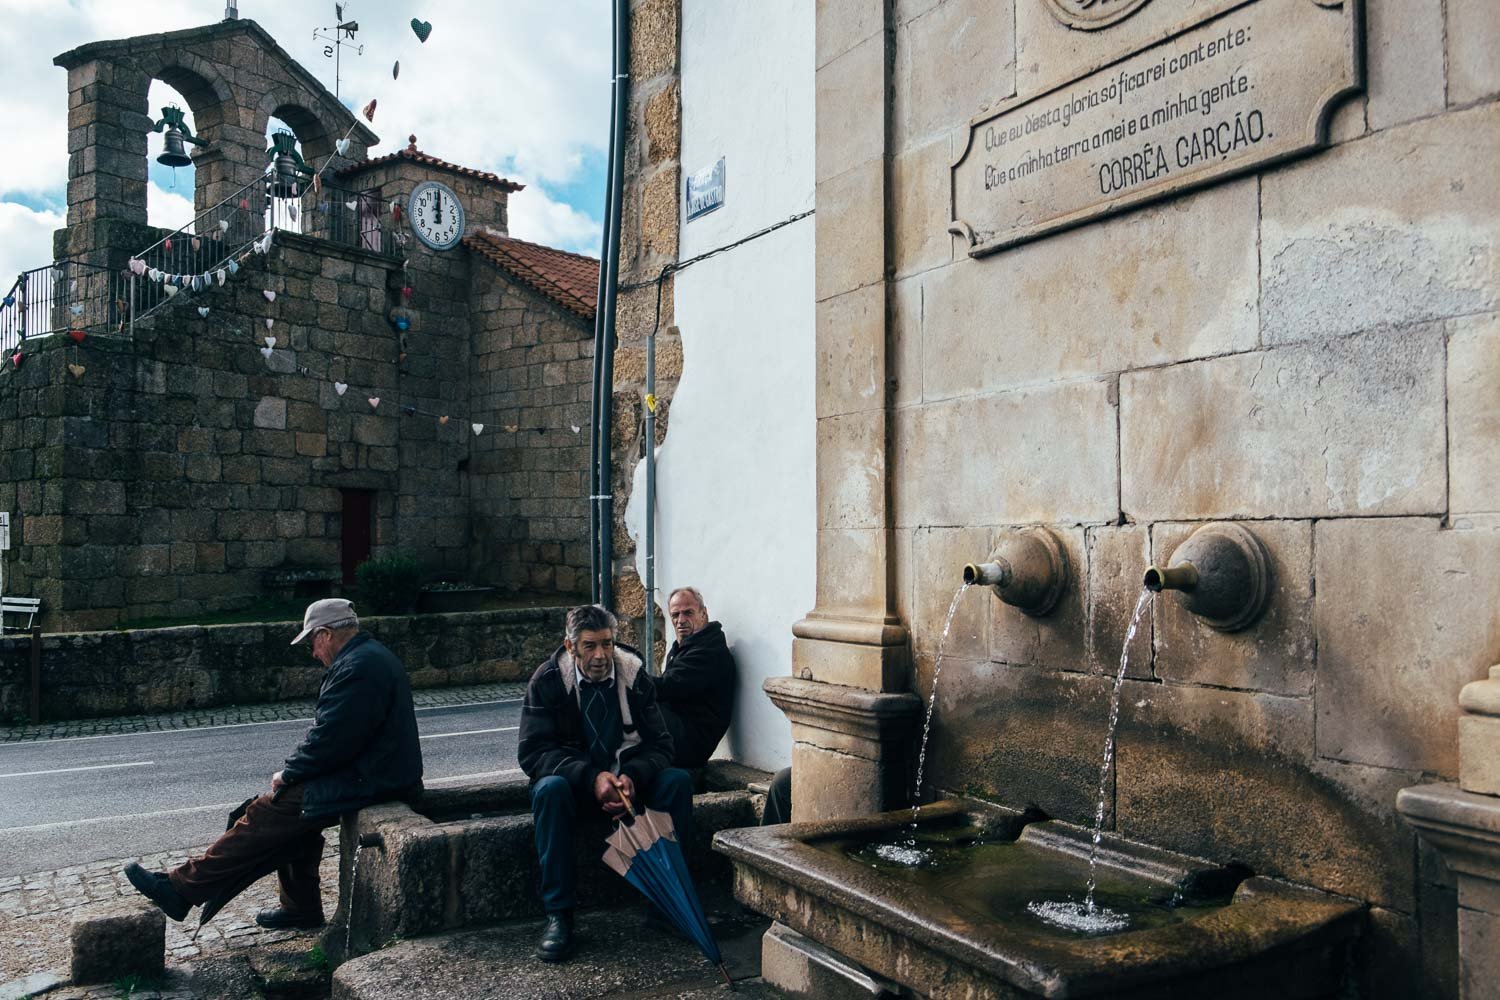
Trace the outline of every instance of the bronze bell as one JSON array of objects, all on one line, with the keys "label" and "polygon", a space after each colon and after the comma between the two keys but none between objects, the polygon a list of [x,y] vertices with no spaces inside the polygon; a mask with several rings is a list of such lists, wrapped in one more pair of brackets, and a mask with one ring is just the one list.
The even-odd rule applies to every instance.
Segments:
[{"label": "bronze bell", "polygon": [[273,164],[268,172],[269,192],[274,198],[294,198],[300,196],[304,182],[311,172],[297,151],[295,134],[280,130],[271,136],[273,147],[266,152]]},{"label": "bronze bell", "polygon": [[164,136],[163,151],[157,158],[157,162],[168,167],[178,167],[190,165],[191,159],[185,151],[185,146],[182,133],[178,125],[174,123],[168,125]]}]

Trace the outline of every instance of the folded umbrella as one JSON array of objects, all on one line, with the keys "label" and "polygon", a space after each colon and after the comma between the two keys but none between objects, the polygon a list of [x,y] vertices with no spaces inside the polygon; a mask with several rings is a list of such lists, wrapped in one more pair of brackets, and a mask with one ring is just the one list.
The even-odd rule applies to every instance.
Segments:
[{"label": "folded umbrella", "polygon": [[607,839],[603,862],[626,879],[668,916],[674,926],[695,943],[708,960],[717,966],[731,990],[735,989],[687,868],[670,814],[650,809],[637,814],[627,798],[628,814]]}]

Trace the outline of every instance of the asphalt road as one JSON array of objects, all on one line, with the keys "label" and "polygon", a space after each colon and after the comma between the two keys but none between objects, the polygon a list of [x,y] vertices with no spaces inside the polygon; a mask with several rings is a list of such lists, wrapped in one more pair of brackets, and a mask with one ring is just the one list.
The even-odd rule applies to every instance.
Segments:
[{"label": "asphalt road", "polygon": [[[223,831],[226,813],[250,795],[269,789],[269,780],[312,722],[306,719],[127,734],[50,740],[0,745],[0,877],[47,871],[92,861],[131,857],[206,844]],[[424,782],[430,786],[465,777],[496,776],[516,768],[520,699],[416,710],[424,759]]]}]

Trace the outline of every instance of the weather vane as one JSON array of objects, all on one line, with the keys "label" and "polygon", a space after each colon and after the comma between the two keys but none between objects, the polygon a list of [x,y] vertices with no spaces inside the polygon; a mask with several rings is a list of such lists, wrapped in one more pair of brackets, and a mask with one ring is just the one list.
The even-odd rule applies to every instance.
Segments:
[{"label": "weather vane", "polygon": [[323,56],[335,59],[335,97],[339,97],[341,49],[346,45],[355,48],[355,55],[363,55],[363,45],[354,42],[359,26],[357,21],[344,19],[347,3],[335,3],[335,25],[314,29],[313,36],[315,40],[321,40],[325,42],[322,52]]}]

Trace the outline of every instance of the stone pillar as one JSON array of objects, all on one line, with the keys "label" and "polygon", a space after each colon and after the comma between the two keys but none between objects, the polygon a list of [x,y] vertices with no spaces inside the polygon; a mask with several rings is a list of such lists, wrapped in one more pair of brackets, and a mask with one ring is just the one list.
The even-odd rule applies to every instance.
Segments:
[{"label": "stone pillar", "polygon": [[1397,797],[1397,808],[1431,845],[1441,852],[1457,880],[1460,1000],[1497,1000],[1500,996],[1500,664],[1491,668],[1489,678],[1465,685],[1459,701],[1466,714],[1459,719],[1459,784],[1430,784],[1403,789]]},{"label": "stone pillar", "polygon": [[796,820],[823,819],[878,811],[904,801],[908,729],[920,705],[910,693],[907,631],[894,612],[891,557],[892,521],[888,483],[889,430],[886,351],[887,109],[893,47],[891,11],[886,0],[819,0],[817,8],[816,70],[817,604],[793,629],[793,681],[772,678],[765,690],[793,721],[793,807]]},{"label": "stone pillar", "polygon": [[147,114],[148,76],[129,66],[107,60],[92,60],[68,66],[69,103],[68,226],[73,227],[104,219],[140,224],[146,223],[147,135],[138,119]]}]

